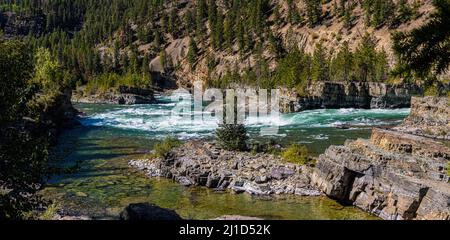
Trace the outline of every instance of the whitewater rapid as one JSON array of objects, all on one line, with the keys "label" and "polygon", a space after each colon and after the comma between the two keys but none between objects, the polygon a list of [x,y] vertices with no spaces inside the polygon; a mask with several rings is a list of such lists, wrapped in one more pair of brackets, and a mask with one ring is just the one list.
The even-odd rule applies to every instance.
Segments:
[{"label": "whitewater rapid", "polygon": [[[182,139],[211,136],[218,125],[217,119],[213,116],[199,112],[189,112],[182,114],[173,114],[172,111],[177,104],[184,104],[189,106],[190,102],[185,101],[177,102],[173,102],[169,97],[158,97],[158,103],[145,105],[119,106],[109,106],[104,108],[100,111],[94,111],[81,119],[81,123],[86,126],[108,127],[126,130],[130,130],[143,131],[151,134],[155,137],[163,137],[170,134]],[[383,125],[390,125],[399,123],[401,119],[409,114],[410,109],[322,109],[305,111],[297,113],[281,114],[279,118],[273,118],[269,117],[255,119],[247,118],[245,124],[249,129],[271,126],[277,126],[281,129],[289,129],[334,128],[343,125],[354,127],[367,127]],[[325,137],[318,134],[318,138]]]}]

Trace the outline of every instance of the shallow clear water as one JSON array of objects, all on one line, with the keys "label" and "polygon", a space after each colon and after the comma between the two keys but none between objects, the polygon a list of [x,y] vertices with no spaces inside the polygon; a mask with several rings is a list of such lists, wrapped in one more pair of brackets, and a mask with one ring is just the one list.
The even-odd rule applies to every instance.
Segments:
[{"label": "shallow clear water", "polygon": [[[115,217],[122,208],[132,202],[152,202],[163,207],[174,209],[185,218],[202,219],[214,218],[226,214],[235,214],[260,217],[268,219],[373,219],[376,218],[353,207],[343,206],[325,197],[302,197],[290,196],[268,197],[255,197],[243,194],[218,193],[205,188],[187,188],[165,179],[149,179],[127,166],[127,162],[148,152],[156,142],[169,135],[185,140],[195,138],[211,139],[217,125],[212,117],[200,123],[176,117],[171,117],[170,113],[175,104],[162,97],[159,104],[130,106],[120,106],[83,104],[75,106],[87,115],[81,119],[82,126],[65,132],[61,137],[58,145],[55,149],[56,158],[53,164],[59,167],[70,167],[79,164],[79,169],[73,173],[54,176],[42,193],[46,198],[57,199],[58,204],[72,214],[84,214],[99,218]],[[256,124],[247,124],[252,140],[263,141],[273,139],[285,145],[289,143],[303,143],[316,155],[322,153],[330,144],[342,144],[345,140],[369,136],[371,126],[388,125],[397,124],[409,113],[409,109],[385,110],[328,109],[303,112],[283,115],[275,121],[268,119]],[[276,123],[280,128],[278,136],[259,136],[259,127]],[[343,124],[350,125],[351,129],[338,129],[334,127]]]}]

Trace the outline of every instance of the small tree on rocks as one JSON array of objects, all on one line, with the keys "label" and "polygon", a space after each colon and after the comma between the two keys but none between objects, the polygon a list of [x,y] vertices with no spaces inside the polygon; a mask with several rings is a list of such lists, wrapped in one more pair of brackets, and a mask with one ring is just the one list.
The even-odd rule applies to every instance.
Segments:
[{"label": "small tree on rocks", "polygon": [[247,144],[246,142],[248,138],[246,129],[243,124],[221,124],[216,131],[216,135],[218,144],[223,148],[227,150],[234,150],[243,151],[247,149]]}]

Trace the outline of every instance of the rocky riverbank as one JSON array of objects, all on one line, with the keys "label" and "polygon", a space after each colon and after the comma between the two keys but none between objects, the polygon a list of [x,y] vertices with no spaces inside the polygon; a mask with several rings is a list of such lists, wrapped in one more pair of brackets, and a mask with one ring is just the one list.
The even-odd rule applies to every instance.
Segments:
[{"label": "rocky riverbank", "polygon": [[426,131],[428,136],[433,134],[428,128],[437,129],[437,122],[444,129],[448,128],[450,116],[449,111],[449,103],[447,98],[430,98],[413,98],[411,115],[403,124],[392,130],[374,129],[370,140],[361,139],[346,142],[345,146],[331,146],[319,157],[316,168],[311,177],[313,185],[320,189],[329,197],[352,204],[385,219],[450,219],[450,191],[449,176],[446,169],[450,160],[450,149],[444,144],[428,137],[417,136]]},{"label": "rocky riverbank", "polygon": [[145,104],[150,104],[155,102],[154,94],[153,90],[149,89],[145,89],[132,87],[127,87],[121,86],[117,89],[110,89],[109,91],[100,93],[92,94],[86,94],[83,88],[78,89],[73,92],[72,98],[72,102],[77,103],[84,103],[107,104],[118,104],[122,105]]},{"label": "rocky riverbank", "polygon": [[410,115],[403,124],[397,127],[396,130],[416,135],[439,139],[450,140],[450,114],[449,99],[444,97],[440,98],[427,97],[423,98],[412,98],[411,111]]},{"label": "rocky riverbank", "polygon": [[256,195],[283,194],[293,194],[305,196],[315,196],[321,194],[318,190],[310,186],[310,167],[287,163],[278,157],[269,154],[227,151],[216,147],[212,144],[198,141],[190,141],[173,151],[171,156],[165,159],[158,158],[130,161],[130,165],[144,171],[148,177],[164,177],[173,179],[183,185],[188,186],[204,186],[221,191],[228,189],[235,193],[241,193],[245,192]]},{"label": "rocky riverbank", "polygon": [[374,128],[370,139],[349,140],[342,146],[331,146],[319,157],[315,168],[287,163],[277,156],[262,153],[236,152],[223,150],[210,143],[191,141],[172,151],[166,159],[156,158],[129,161],[130,165],[143,171],[150,177],[163,177],[172,179],[185,186],[204,186],[220,191],[229,190],[235,193],[247,193],[255,195],[290,194],[313,196],[324,194],[343,203],[353,205],[384,219],[450,219],[450,177],[447,170],[450,160],[450,150],[448,143],[435,138],[447,139],[447,135],[436,136],[437,130],[445,130],[450,126],[449,99],[432,97],[420,98],[413,97],[411,114],[401,125],[390,129]]},{"label": "rocky riverbank", "polygon": [[383,83],[373,82],[316,82],[311,84],[307,87],[305,96],[299,96],[296,92],[286,91],[282,91],[281,102],[281,110],[284,112],[297,112],[307,110],[323,108],[362,108],[366,109],[389,108],[400,108],[409,107],[412,96],[423,94],[423,88],[417,85],[411,84],[391,85]]}]

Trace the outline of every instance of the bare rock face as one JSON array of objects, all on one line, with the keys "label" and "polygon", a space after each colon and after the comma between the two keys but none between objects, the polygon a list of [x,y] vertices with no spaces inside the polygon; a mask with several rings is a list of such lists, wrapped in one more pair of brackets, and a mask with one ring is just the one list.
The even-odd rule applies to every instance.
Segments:
[{"label": "bare rock face", "polygon": [[[404,124],[395,131],[379,129],[374,129],[370,140],[359,139],[354,141],[347,141],[344,146],[331,146],[319,157],[316,168],[311,177],[312,184],[320,189],[327,195],[335,199],[352,204],[386,219],[450,219],[450,179],[446,171],[446,167],[450,160],[450,148],[441,142],[429,138],[398,131],[398,129],[409,129]],[[420,116],[427,116],[427,123],[433,123],[449,116],[443,117],[439,114],[433,119],[435,112],[445,113],[450,106],[435,105],[433,108],[428,109],[432,111],[427,115],[425,110],[420,111]],[[416,109],[423,109],[422,106],[415,106],[424,102],[428,104],[443,101],[435,98],[426,98],[421,100],[414,99],[411,116],[404,123],[408,124],[418,114]]]},{"label": "bare rock face", "polygon": [[410,84],[394,85],[390,85],[382,83],[372,82],[314,82],[307,87],[306,96],[298,96],[286,93],[281,97],[282,103],[281,109],[285,112],[295,112],[312,109],[327,108],[363,108],[367,109],[376,108],[396,108],[409,107],[412,95],[419,95],[423,94],[423,89],[419,86]]},{"label": "bare rock face", "polygon": [[185,144],[174,151],[172,157],[165,159],[157,159],[139,160],[131,161],[130,165],[142,170],[150,177],[164,177],[173,179],[183,185],[188,186],[204,186],[220,191],[228,189],[235,193],[241,193],[245,192],[255,195],[284,194],[291,194],[312,196],[321,195],[320,191],[310,186],[309,174],[311,170],[308,166],[301,166],[284,162],[279,158],[275,156],[267,154],[253,154],[246,152],[236,152],[219,149],[212,144],[196,141],[192,141]]},{"label": "bare rock face", "polygon": [[402,125],[397,128],[398,130],[411,133],[417,135],[425,136],[434,138],[450,140],[450,98],[441,97],[443,98],[428,97],[422,98],[414,97],[412,99],[411,114]]},{"label": "bare rock face", "polygon": [[5,12],[0,12],[0,26],[3,30],[6,36],[12,37],[13,36],[26,36],[32,33],[38,35],[43,33],[45,29],[45,15],[39,12],[35,13],[24,13],[18,14],[14,12],[9,11]]},{"label": "bare rock face", "polygon": [[86,103],[109,104],[131,105],[138,104],[150,104],[155,102],[153,91],[154,90],[131,87],[120,86],[117,91],[110,91],[103,93],[93,95],[85,96],[84,95],[82,90],[73,92],[75,93],[72,96],[72,101],[78,103]]}]

